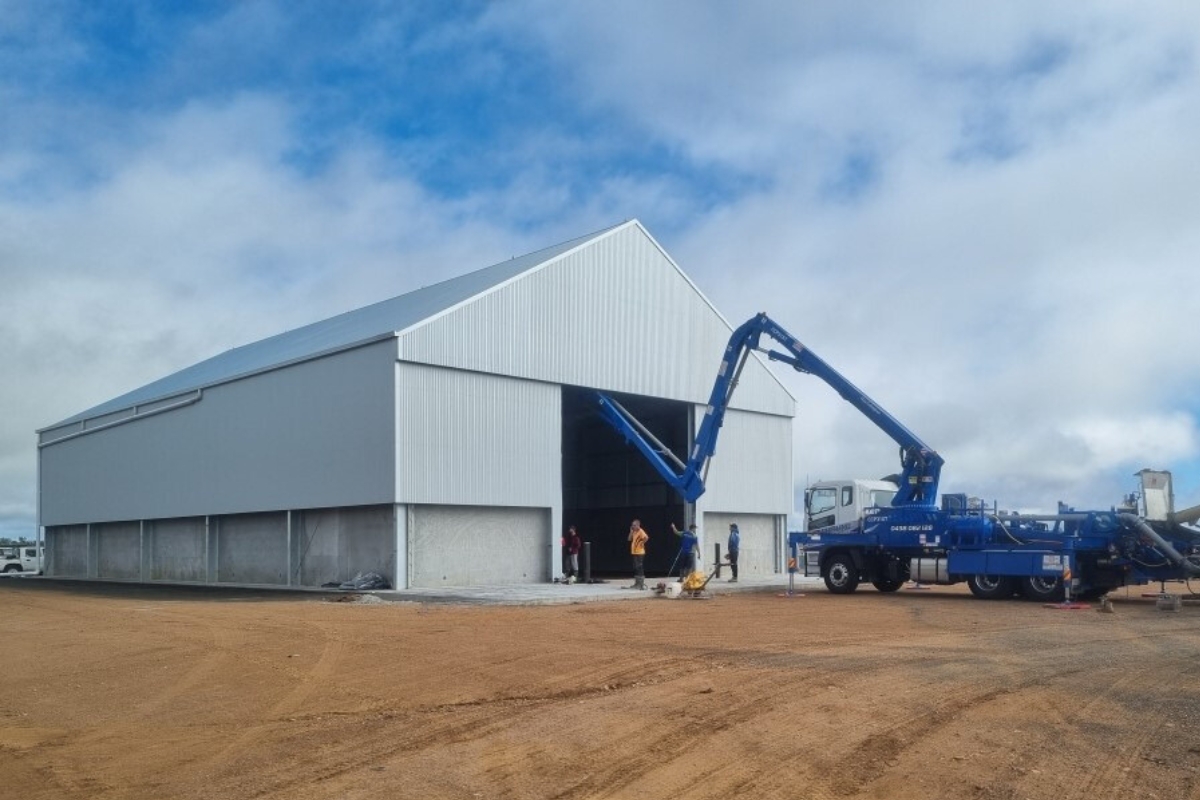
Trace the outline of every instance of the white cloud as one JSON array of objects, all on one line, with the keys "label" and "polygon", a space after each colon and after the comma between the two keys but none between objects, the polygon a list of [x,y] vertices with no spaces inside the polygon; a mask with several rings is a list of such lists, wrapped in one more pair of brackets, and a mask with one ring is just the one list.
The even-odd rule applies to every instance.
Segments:
[{"label": "white cloud", "polygon": [[[41,90],[38,75],[67,71],[90,56],[64,23],[0,13],[4,30],[31,43],[20,59],[0,47],[0,103],[18,110],[0,132],[0,371],[15,378],[0,385],[0,519],[33,507],[33,430],[235,345],[638,216],[733,323],[766,310],[948,458],[942,486],[1026,507],[1115,503],[1135,468],[1199,459],[1200,350],[1194,330],[1200,244],[1200,162],[1193,156],[1200,123],[1200,11],[1191,3],[1004,4],[987,10],[933,0],[894,10],[876,3],[710,6],[682,3],[563,4],[532,0],[487,7],[480,20],[443,20],[423,30],[409,12],[345,38],[359,49],[335,63],[380,72],[381,94],[404,91],[409,52],[462,51],[462,77],[485,85],[501,60],[488,42],[545,59],[584,119],[614,121],[604,131],[532,124],[503,145],[512,175],[443,195],[419,181],[434,155],[422,141],[395,141],[344,119],[315,133],[294,74],[340,47],[269,3],[249,4],[180,33],[177,56],[163,64],[147,103],[127,106],[104,96],[60,97]],[[893,444],[808,375],[786,374],[799,403],[796,478],[886,475],[898,466]],[[678,159],[670,171],[608,164],[632,142],[603,139],[614,130]],[[222,91],[191,95],[195,81],[225,75]],[[273,70],[278,78],[239,89],[236,78]]]}]

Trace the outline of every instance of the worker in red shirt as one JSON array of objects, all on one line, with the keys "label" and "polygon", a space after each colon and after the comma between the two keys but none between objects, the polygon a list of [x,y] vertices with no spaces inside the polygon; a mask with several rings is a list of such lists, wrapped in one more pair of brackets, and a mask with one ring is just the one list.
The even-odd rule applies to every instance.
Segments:
[{"label": "worker in red shirt", "polygon": [[579,555],[582,545],[581,539],[575,526],[573,525],[569,527],[565,540],[566,551],[568,555],[567,562],[567,582],[572,583],[578,580],[579,576]]}]

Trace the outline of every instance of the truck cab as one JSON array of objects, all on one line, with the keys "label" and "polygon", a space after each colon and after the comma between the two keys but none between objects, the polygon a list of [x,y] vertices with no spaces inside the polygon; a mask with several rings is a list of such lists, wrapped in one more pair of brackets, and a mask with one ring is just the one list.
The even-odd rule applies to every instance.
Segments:
[{"label": "truck cab", "polygon": [[810,532],[829,530],[827,532],[847,531],[857,529],[868,508],[889,507],[899,488],[891,481],[875,480],[849,479],[845,480],[820,481],[811,485],[805,492],[805,528]]}]

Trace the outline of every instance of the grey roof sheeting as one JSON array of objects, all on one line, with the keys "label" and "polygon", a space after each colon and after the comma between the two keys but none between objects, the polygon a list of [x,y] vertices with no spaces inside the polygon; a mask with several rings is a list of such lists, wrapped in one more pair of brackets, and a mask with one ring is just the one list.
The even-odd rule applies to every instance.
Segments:
[{"label": "grey roof sheeting", "polygon": [[554,258],[602,236],[627,222],[584,236],[321,321],[230,350],[134,390],[39,431],[45,431],[192,391],[392,336],[501,284]]}]

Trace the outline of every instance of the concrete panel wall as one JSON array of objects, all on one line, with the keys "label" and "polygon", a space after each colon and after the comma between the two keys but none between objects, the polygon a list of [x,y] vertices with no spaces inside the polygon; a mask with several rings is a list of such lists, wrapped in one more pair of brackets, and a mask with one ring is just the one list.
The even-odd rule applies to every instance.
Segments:
[{"label": "concrete panel wall", "polygon": [[409,535],[413,587],[511,584],[548,581],[551,577],[550,509],[428,506],[410,506]]},{"label": "concrete panel wall", "polygon": [[44,574],[49,577],[88,578],[88,529],[86,525],[46,527],[45,532],[45,555]]},{"label": "concrete panel wall", "polygon": [[329,507],[393,503],[395,488],[394,427],[395,339],[389,340],[206,389],[196,403],[43,446],[39,451],[41,522],[47,526],[81,523],[223,514],[318,506]]},{"label": "concrete panel wall", "polygon": [[711,562],[715,543],[721,543],[722,558],[726,557],[729,524],[737,522],[741,536],[741,545],[739,561],[739,577],[765,577],[781,572],[779,567],[783,545],[782,527],[784,518],[771,515],[737,514],[710,512],[703,515],[703,527],[705,558],[706,562]]},{"label": "concrete panel wall", "polygon": [[396,563],[395,519],[393,505],[361,508],[308,510],[293,513],[293,531],[295,551],[293,585],[319,587],[327,583],[341,583],[352,579],[360,573],[377,573],[383,575],[393,587],[397,586]]},{"label": "concrete panel wall", "polygon": [[[401,335],[401,359],[463,369],[706,404],[732,329],[639,224],[623,227],[435,319]],[[744,370],[732,406],[789,416],[794,415],[794,400],[757,357],[751,357]]]},{"label": "concrete panel wall", "polygon": [[254,514],[222,516],[216,522],[215,548],[217,569],[216,582],[226,584],[251,585],[288,585],[288,520],[285,511],[266,514]]},{"label": "concrete panel wall", "polygon": [[137,522],[123,522],[94,525],[92,529],[92,534],[96,541],[97,566],[95,573],[95,578],[104,579],[135,581],[140,579],[141,567],[141,524]]},{"label": "concrete panel wall", "polygon": [[206,539],[207,527],[205,518],[201,517],[154,520],[145,522],[145,543],[148,581],[200,583],[207,581],[208,568],[207,561],[208,549]]}]

